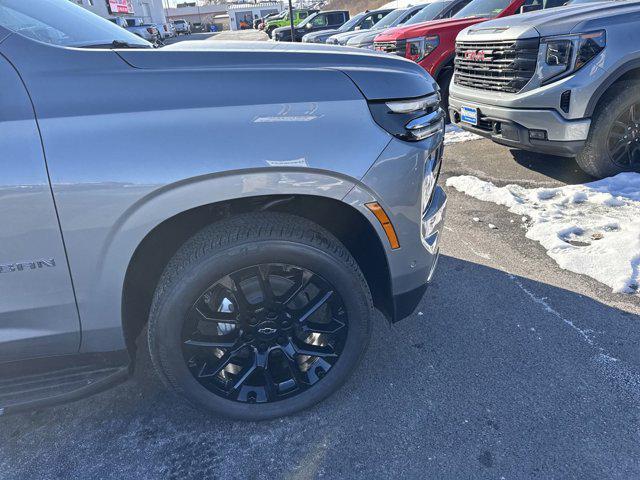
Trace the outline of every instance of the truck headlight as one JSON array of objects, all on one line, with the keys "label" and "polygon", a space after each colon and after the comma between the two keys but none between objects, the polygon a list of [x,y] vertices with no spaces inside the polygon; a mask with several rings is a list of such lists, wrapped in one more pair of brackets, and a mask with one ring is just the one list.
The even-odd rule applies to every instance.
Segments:
[{"label": "truck headlight", "polygon": [[405,57],[416,62],[420,62],[425,58],[439,46],[439,35],[433,35],[433,36],[413,38],[414,39],[408,39],[406,43],[406,48]]},{"label": "truck headlight", "polygon": [[560,79],[579,70],[600,53],[606,47],[606,30],[599,31],[582,34],[557,37],[542,38],[538,62],[538,75],[543,85]]},{"label": "truck headlight", "polygon": [[444,112],[439,108],[440,98],[439,91],[424,97],[414,99],[374,102],[368,103],[375,122],[391,134],[405,141],[419,141],[444,132]]},{"label": "truck headlight", "polygon": [[581,35],[576,58],[575,68],[576,70],[581,68],[598,55],[606,46],[606,31],[604,30]]},{"label": "truck headlight", "polygon": [[568,67],[571,58],[572,42],[569,40],[554,40],[547,43],[546,56],[546,63],[550,66],[564,66]]}]

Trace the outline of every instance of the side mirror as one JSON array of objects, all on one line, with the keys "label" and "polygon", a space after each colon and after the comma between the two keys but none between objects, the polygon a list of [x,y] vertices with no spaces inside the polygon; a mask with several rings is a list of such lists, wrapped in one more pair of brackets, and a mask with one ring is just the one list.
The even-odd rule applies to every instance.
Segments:
[{"label": "side mirror", "polygon": [[312,24],[311,23],[307,23],[304,28],[306,29],[310,29],[312,28]]},{"label": "side mirror", "polygon": [[354,29],[354,31],[358,31],[362,29],[362,27],[360,26],[356,26]]},{"label": "side mirror", "polygon": [[524,5],[520,7],[520,14],[525,13],[540,10],[542,9],[542,5],[541,4],[539,5]]}]

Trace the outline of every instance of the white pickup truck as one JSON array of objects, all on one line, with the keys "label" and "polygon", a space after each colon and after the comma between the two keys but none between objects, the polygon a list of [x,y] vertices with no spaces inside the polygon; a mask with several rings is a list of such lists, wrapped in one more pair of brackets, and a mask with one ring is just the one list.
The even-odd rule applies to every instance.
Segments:
[{"label": "white pickup truck", "polygon": [[157,27],[151,24],[145,24],[143,20],[139,18],[129,18],[117,17],[109,19],[109,20],[114,23],[136,35],[156,45],[161,39],[160,33]]}]

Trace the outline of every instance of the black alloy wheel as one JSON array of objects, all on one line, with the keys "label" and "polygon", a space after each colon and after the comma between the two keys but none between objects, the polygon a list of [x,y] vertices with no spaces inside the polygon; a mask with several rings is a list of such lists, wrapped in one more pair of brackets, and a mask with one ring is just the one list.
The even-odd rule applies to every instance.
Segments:
[{"label": "black alloy wheel", "polygon": [[169,262],[157,285],[149,314],[148,341],[151,358],[157,373],[169,388],[195,405],[217,415],[240,420],[265,420],[291,414],[310,407],[323,400],[340,388],[356,368],[368,345],[374,308],[368,284],[357,263],[341,242],[325,229],[309,220],[285,213],[261,212],[235,215],[207,226],[184,243]]},{"label": "black alloy wheel", "polygon": [[640,171],[640,80],[626,80],[615,83],[603,96],[595,107],[588,135],[583,147],[576,155],[576,161],[583,171],[597,178],[603,178],[631,171]]},{"label": "black alloy wheel", "polygon": [[640,168],[640,102],[631,104],[627,110],[617,117],[611,126],[607,140],[607,146],[608,152],[613,163],[626,170],[634,170]]},{"label": "black alloy wheel", "polygon": [[189,311],[182,330],[183,354],[188,367],[195,379],[210,392],[229,400],[247,403],[260,403],[275,402],[295,396],[312,387],[326,375],[337,361],[344,348],[348,331],[348,321],[343,300],[327,280],[307,269],[292,265],[267,263],[241,269],[222,278],[200,295]]}]

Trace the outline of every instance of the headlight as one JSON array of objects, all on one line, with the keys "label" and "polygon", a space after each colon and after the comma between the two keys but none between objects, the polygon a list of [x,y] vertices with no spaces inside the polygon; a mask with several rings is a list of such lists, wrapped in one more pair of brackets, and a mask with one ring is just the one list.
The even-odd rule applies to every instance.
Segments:
[{"label": "headlight", "polygon": [[547,42],[546,61],[547,65],[552,66],[568,66],[571,59],[572,43],[570,40],[556,40]]},{"label": "headlight", "polygon": [[542,39],[538,63],[538,75],[542,84],[557,80],[577,71],[598,55],[606,47],[606,32],[603,30],[584,34],[548,38]]},{"label": "headlight", "polygon": [[406,48],[405,57],[416,62],[420,62],[439,46],[439,38],[438,34],[433,36],[421,37],[406,40]]},{"label": "headlight", "polygon": [[420,111],[425,111],[437,106],[440,102],[440,94],[438,92],[432,95],[415,99],[386,102],[386,105],[392,113],[410,113]]},{"label": "headlight", "polygon": [[581,68],[587,63],[601,52],[606,46],[606,31],[602,30],[600,31],[581,35],[576,58],[575,68],[576,70]]},{"label": "headlight", "polygon": [[436,92],[431,95],[415,99],[399,100],[380,102],[370,102],[369,106],[375,122],[392,135],[407,141],[419,141],[444,132],[444,112],[439,108],[440,94]]}]

